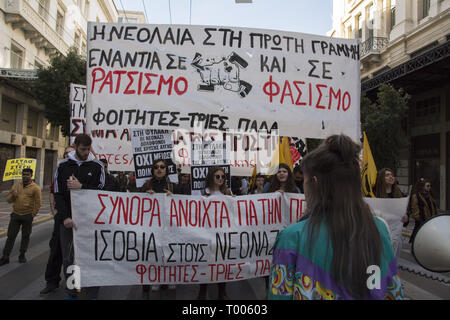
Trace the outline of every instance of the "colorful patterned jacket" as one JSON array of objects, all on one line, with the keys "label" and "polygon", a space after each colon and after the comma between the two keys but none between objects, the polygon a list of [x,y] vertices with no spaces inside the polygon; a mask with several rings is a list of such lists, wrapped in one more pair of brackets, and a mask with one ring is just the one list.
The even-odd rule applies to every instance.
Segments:
[{"label": "colorful patterned jacket", "polygon": [[[321,226],[311,257],[305,244],[307,240],[307,219],[287,227],[279,233],[275,243],[271,272],[268,298],[276,300],[313,300],[324,299],[328,300],[341,299],[354,299],[345,289],[337,285],[331,275],[331,266],[332,256],[331,241],[327,237],[325,226]],[[381,220],[374,218],[376,224],[380,233],[383,251],[381,256],[380,271],[380,289],[371,289],[369,299],[404,299],[392,246],[387,228]],[[367,278],[372,277],[369,272]]]}]

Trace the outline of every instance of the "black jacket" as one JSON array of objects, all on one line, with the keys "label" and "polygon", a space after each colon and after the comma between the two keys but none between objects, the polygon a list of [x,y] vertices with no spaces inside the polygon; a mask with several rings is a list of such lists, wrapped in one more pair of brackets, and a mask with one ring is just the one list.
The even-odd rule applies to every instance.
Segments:
[{"label": "black jacket", "polygon": [[103,190],[109,191],[113,191],[120,192],[120,185],[116,178],[111,174],[106,174],[105,183]]},{"label": "black jacket", "polygon": [[163,193],[167,192],[164,190],[167,190],[171,192],[176,194],[177,193],[172,183],[170,182],[168,177],[162,178],[164,179],[159,180],[155,178],[152,178],[146,181],[146,182],[141,188],[141,192],[145,192],[151,189],[152,190],[156,193]]},{"label": "black jacket", "polygon": [[66,219],[72,217],[70,195],[70,191],[67,187],[67,181],[72,174],[77,178],[82,185],[82,189],[92,189],[94,190],[103,189],[105,182],[105,174],[103,166],[101,162],[90,156],[87,161],[81,161],[75,158],[75,151],[70,153],[68,158],[62,160],[58,165],[54,179],[55,183],[54,188],[54,196],[57,212],[55,219],[61,223]]}]

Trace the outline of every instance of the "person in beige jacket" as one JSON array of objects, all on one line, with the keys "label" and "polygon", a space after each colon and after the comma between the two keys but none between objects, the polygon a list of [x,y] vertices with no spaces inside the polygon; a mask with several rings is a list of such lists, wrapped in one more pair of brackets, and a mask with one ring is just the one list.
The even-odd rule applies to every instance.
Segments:
[{"label": "person in beige jacket", "polygon": [[0,260],[0,266],[9,263],[9,256],[13,248],[15,240],[20,229],[22,229],[22,237],[20,249],[19,262],[24,263],[26,262],[25,253],[28,247],[29,242],[32,229],[32,223],[33,219],[37,214],[41,206],[41,191],[38,185],[33,182],[32,179],[33,169],[25,168],[22,172],[22,181],[12,187],[7,197],[8,203],[13,203],[13,210],[8,228],[7,238],[3,252],[3,256]]}]

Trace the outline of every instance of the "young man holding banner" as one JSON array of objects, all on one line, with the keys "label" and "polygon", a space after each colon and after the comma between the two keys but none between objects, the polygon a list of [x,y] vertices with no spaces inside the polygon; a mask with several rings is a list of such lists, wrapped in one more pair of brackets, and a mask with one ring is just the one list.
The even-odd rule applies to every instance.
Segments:
[{"label": "young man holding banner", "polygon": [[[62,258],[62,254],[60,236],[60,226],[57,215],[55,202],[54,197],[54,189],[55,181],[53,181],[50,190],[49,198],[50,206],[51,211],[54,218],[54,227],[51,239],[49,243],[50,248],[50,252],[45,272],[46,287],[40,291],[40,295],[45,295],[57,289],[61,280],[61,270],[63,263]],[[68,157],[69,153],[75,150],[73,146],[67,146],[64,152],[63,158],[65,159]]]},{"label": "young man holding banner", "polygon": [[41,191],[38,185],[32,181],[33,170],[29,168],[24,168],[22,172],[22,182],[14,185],[7,196],[8,203],[13,203],[13,210],[8,228],[7,238],[3,252],[3,256],[0,260],[0,266],[9,263],[9,256],[13,248],[15,240],[20,229],[22,229],[22,239],[20,248],[19,263],[26,263],[25,253],[28,247],[30,237],[32,229],[32,225],[33,219],[37,214],[41,206]]},{"label": "young man holding banner", "polygon": [[[68,154],[68,158],[61,160],[55,173],[55,181],[54,194],[60,227],[60,235],[64,269],[66,280],[69,278],[68,269],[74,262],[73,239],[73,229],[76,229],[76,223],[72,220],[71,197],[71,190],[86,189],[90,189],[94,190],[103,189],[105,182],[105,172],[103,166],[100,161],[96,160],[90,151],[92,142],[91,138],[85,134],[76,135],[75,142],[75,150]],[[69,299],[77,298],[77,294],[75,290],[69,290]]]}]

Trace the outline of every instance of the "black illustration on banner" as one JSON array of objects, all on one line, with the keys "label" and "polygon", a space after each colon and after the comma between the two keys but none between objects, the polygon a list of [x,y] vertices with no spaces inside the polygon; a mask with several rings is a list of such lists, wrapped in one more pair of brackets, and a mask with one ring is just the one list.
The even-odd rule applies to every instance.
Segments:
[{"label": "black illustration on banner", "polygon": [[198,91],[214,91],[216,86],[221,86],[225,89],[230,91],[237,92],[244,99],[250,92],[252,88],[252,85],[240,79],[240,70],[245,69],[249,63],[233,51],[228,57],[223,57],[218,59],[212,58],[208,58],[204,59],[200,53],[197,52],[191,64],[197,71],[200,75],[202,83],[198,87]]}]

